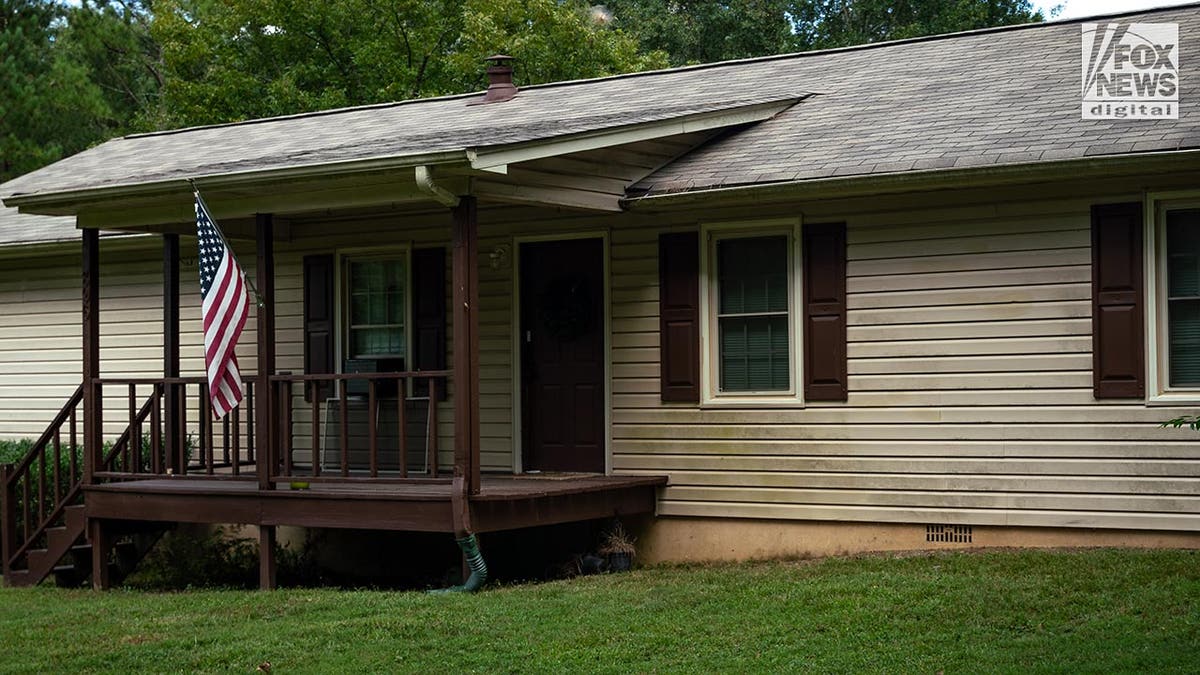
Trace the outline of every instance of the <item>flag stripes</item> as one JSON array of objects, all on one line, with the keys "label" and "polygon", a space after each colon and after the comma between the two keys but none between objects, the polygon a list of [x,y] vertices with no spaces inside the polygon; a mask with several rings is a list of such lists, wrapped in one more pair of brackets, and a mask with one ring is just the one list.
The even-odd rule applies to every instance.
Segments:
[{"label": "flag stripes", "polygon": [[249,312],[249,304],[245,276],[197,192],[196,197],[196,214],[206,371],[214,419],[221,419],[243,399],[244,391],[235,351]]}]

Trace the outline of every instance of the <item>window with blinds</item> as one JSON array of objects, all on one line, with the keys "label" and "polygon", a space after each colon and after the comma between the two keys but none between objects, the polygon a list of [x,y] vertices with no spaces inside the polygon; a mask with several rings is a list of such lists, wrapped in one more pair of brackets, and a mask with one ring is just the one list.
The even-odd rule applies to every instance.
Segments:
[{"label": "window with blinds", "polygon": [[785,235],[718,238],[715,253],[716,275],[716,310],[718,382],[720,392],[777,392],[791,389],[790,337],[789,258],[789,238]]},{"label": "window with blinds", "polygon": [[347,357],[357,359],[379,359],[404,358],[406,354],[406,293],[407,271],[404,257],[384,259],[348,259],[346,269],[347,327]]},{"label": "window with blinds", "polygon": [[1200,209],[1182,209],[1167,211],[1165,238],[1166,275],[1167,361],[1168,386],[1175,388],[1200,388]]}]

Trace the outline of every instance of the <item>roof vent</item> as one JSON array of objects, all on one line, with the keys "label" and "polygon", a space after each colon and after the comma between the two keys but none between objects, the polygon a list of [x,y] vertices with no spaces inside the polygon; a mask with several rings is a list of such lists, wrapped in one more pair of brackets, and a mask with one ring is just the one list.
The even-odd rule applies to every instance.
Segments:
[{"label": "roof vent", "polygon": [[497,54],[486,58],[485,61],[491,62],[486,71],[490,85],[482,98],[473,101],[467,105],[475,105],[508,101],[514,97],[518,91],[517,87],[512,82],[512,74],[513,70],[511,64],[514,58],[510,56]]}]

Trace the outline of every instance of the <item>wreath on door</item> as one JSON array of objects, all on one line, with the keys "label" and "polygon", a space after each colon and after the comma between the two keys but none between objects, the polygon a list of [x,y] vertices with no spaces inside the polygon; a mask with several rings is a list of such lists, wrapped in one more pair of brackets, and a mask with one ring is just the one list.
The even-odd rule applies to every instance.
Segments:
[{"label": "wreath on door", "polygon": [[542,321],[548,334],[564,342],[571,341],[587,333],[592,328],[593,302],[590,286],[585,279],[575,276],[563,276],[552,281],[542,293],[539,302]]}]

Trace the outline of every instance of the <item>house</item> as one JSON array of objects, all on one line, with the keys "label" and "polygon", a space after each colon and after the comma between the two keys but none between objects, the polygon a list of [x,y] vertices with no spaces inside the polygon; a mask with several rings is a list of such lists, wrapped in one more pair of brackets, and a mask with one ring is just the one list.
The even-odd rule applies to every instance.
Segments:
[{"label": "house", "polygon": [[[109,584],[106,556],[115,539],[149,522],[233,522],[257,524],[267,545],[281,525],[475,533],[617,515],[655,514],[640,539],[650,560],[724,558],[955,545],[1200,546],[1200,457],[1193,432],[1158,427],[1200,403],[1200,159],[1200,112],[1187,87],[1200,60],[1200,5],[1103,18],[1102,24],[1177,24],[1178,119],[1082,119],[1081,23],[1057,22],[514,89],[503,61],[492,67],[489,92],[119,138],[0,186],[8,218],[75,218],[77,235],[60,224],[0,229],[14,244],[0,248],[0,433],[43,437],[27,461],[3,472],[5,581],[34,582],[86,538],[96,586]],[[193,180],[236,250],[260,297],[238,350],[249,398],[233,415],[213,423],[206,408],[195,263]],[[36,470],[79,442],[85,452],[50,489],[38,485]],[[273,584],[273,562],[265,555],[261,581]]]}]

